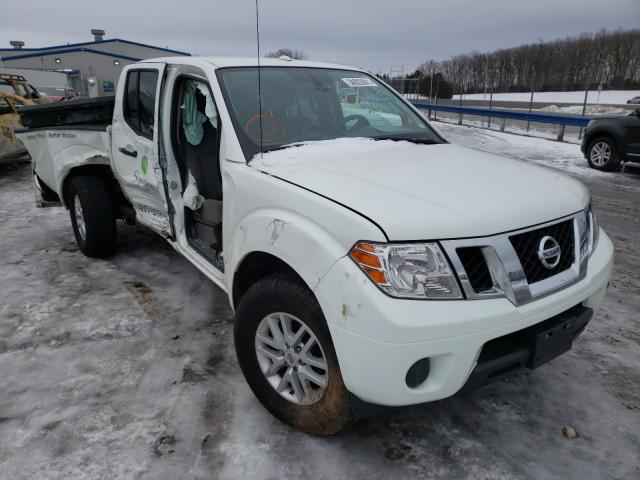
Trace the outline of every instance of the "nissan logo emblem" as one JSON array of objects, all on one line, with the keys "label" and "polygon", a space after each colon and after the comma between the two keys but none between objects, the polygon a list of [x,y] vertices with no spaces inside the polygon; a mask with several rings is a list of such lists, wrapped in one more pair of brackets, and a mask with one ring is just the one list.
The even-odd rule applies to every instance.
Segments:
[{"label": "nissan logo emblem", "polygon": [[548,269],[553,269],[559,264],[561,257],[561,249],[557,241],[552,237],[548,236],[544,236],[540,241],[538,249],[538,257],[544,267]]}]

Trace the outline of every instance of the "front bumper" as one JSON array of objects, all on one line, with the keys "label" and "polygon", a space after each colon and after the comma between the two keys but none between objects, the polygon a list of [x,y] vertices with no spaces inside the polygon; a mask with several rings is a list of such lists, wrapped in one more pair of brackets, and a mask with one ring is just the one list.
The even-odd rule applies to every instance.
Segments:
[{"label": "front bumper", "polygon": [[[589,261],[586,277],[579,282],[553,294],[518,307],[504,298],[480,300],[448,301],[409,300],[391,298],[381,293],[347,256],[335,263],[319,283],[315,292],[327,320],[338,358],[344,383],[349,391],[365,402],[391,406],[409,405],[437,400],[451,396],[463,387],[477,363],[483,345],[492,340],[537,324],[579,305],[596,311],[602,301],[612,269],[613,247],[609,237],[601,231],[599,242]],[[415,388],[408,387],[405,380],[408,369],[417,361],[427,356],[430,360],[430,372],[425,382]]]}]

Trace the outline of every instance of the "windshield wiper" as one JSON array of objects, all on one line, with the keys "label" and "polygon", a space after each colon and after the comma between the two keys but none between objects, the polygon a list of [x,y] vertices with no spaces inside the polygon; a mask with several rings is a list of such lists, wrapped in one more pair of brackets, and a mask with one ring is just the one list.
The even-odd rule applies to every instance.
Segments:
[{"label": "windshield wiper", "polygon": [[418,139],[407,137],[383,136],[381,137],[373,137],[374,140],[384,140],[401,141],[405,141],[417,144],[421,144],[430,145],[444,143],[438,140],[430,139]]},{"label": "windshield wiper", "polygon": [[262,149],[262,153],[264,153],[281,150],[287,149],[289,148],[302,146],[302,143],[295,143],[291,144],[288,144],[277,146],[263,150]]}]

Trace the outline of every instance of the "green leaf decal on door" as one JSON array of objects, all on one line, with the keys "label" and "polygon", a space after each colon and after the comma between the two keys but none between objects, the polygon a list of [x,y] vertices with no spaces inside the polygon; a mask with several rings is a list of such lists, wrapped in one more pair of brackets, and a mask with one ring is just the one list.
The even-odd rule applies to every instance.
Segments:
[{"label": "green leaf decal on door", "polygon": [[148,166],[148,157],[145,155],[143,155],[141,159],[141,169],[144,174],[148,173],[147,172]]}]

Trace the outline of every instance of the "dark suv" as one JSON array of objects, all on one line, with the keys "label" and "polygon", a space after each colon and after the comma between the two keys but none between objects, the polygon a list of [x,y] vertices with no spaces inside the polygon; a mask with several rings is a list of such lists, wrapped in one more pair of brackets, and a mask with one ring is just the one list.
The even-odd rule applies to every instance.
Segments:
[{"label": "dark suv", "polygon": [[590,121],[585,130],[581,148],[590,166],[598,170],[611,171],[617,169],[621,162],[640,162],[640,109],[638,109],[626,116],[596,118]]}]

